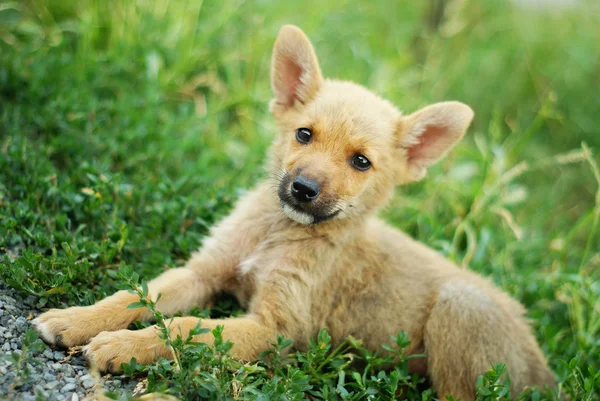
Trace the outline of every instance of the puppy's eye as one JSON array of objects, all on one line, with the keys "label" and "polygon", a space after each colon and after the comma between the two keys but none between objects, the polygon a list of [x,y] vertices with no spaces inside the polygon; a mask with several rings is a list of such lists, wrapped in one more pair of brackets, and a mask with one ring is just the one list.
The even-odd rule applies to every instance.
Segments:
[{"label": "puppy's eye", "polygon": [[352,166],[353,167],[358,170],[363,171],[364,171],[368,170],[371,166],[371,162],[363,155],[358,154],[353,156],[350,162]]},{"label": "puppy's eye", "polygon": [[312,133],[309,129],[305,128],[300,128],[296,130],[296,138],[298,142],[303,144],[307,144],[311,141],[312,137]]}]

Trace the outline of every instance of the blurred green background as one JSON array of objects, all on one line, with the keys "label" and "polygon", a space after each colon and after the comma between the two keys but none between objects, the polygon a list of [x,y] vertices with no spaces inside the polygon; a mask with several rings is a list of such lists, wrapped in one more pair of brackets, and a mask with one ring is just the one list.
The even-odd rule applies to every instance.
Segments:
[{"label": "blurred green background", "polygon": [[578,366],[598,368],[600,357],[600,241],[597,228],[600,212],[598,153],[600,146],[600,2],[592,0],[448,1],[238,1],[48,1],[0,1],[0,229],[0,251],[5,252],[2,276],[15,287],[40,297],[42,305],[89,303],[115,290],[115,284],[104,272],[122,263],[132,264],[147,278],[184,261],[201,242],[210,225],[229,210],[237,195],[264,175],[261,166],[275,128],[266,106],[270,99],[269,68],[271,48],[280,26],[290,23],[300,26],[312,40],[326,76],[356,81],[385,96],[407,113],[433,102],[456,99],[471,105],[477,116],[464,141],[423,182],[401,189],[384,215],[390,222],[462,264],[489,276],[528,307],[541,344],[562,381],[577,380],[577,369],[560,364],[577,357]]}]

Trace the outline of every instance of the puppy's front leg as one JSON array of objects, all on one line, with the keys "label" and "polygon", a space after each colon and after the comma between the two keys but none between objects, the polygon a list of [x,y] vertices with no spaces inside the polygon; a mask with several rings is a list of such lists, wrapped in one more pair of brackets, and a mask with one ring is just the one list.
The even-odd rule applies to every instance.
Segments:
[{"label": "puppy's front leg", "polygon": [[[158,336],[158,329],[156,325],[141,330],[122,330],[111,332],[104,332],[94,337],[84,349],[84,355],[90,364],[100,370],[115,373],[121,372],[121,364],[129,362],[133,356],[139,364],[150,364],[159,357],[172,358],[172,353]],[[209,319],[201,321],[201,327],[213,329],[219,325],[224,326],[223,339],[230,341],[234,344],[231,352],[236,358],[246,361],[254,360],[276,340],[276,332],[275,328],[267,326],[256,315],[249,315],[240,318],[222,319]],[[189,317],[180,317],[167,321],[173,337],[180,334],[182,338],[187,338],[189,333],[199,322],[199,318]],[[214,338],[211,332],[194,336],[194,341],[212,344]]]},{"label": "puppy's front leg", "polygon": [[[250,306],[249,314],[244,317],[218,320],[212,319],[200,321],[203,327],[212,329],[219,325],[224,325],[223,339],[233,342],[232,354],[242,360],[254,360],[274,342],[278,333],[294,340],[306,341],[310,335],[307,288],[304,284],[305,280],[297,280],[304,275],[291,269],[272,271],[255,295]],[[139,331],[124,330],[102,333],[91,340],[84,350],[88,360],[101,370],[119,372],[122,364],[134,357],[139,363],[146,364],[153,362],[158,357],[173,357],[164,343],[157,335],[157,327],[153,326]],[[191,329],[197,325],[199,319],[192,317],[173,318],[169,323],[172,336],[180,335],[183,339],[187,337]],[[194,341],[213,343],[213,337],[211,333],[195,336]]]},{"label": "puppy's front leg", "polygon": [[[120,291],[91,306],[49,310],[32,321],[33,326],[47,343],[67,347],[84,344],[90,339],[103,331],[111,331],[126,328],[135,320],[147,320],[152,318],[145,309],[127,309],[128,305],[139,300],[138,294],[133,294],[126,291]],[[166,314],[170,314],[180,311],[186,312],[193,307],[205,303],[216,290],[215,270],[209,269],[202,269],[178,268],[167,271],[155,279],[149,282],[149,297],[155,301],[160,292],[161,297],[157,304],[157,309]]]}]

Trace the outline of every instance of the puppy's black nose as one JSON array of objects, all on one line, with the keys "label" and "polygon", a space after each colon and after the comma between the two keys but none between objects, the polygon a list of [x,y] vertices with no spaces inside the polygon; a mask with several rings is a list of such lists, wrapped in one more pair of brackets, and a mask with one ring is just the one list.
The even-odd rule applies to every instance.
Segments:
[{"label": "puppy's black nose", "polygon": [[318,196],[320,192],[320,185],[315,181],[300,175],[296,177],[291,185],[291,193],[295,199],[301,202],[309,202],[315,200]]}]

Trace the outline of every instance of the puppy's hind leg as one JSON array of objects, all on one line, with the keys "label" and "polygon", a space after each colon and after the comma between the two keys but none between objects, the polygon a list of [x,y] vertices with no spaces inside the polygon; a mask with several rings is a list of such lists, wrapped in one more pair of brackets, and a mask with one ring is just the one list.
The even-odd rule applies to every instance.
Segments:
[{"label": "puppy's hind leg", "polygon": [[554,377],[550,371],[523,315],[524,310],[517,302],[498,292],[491,294],[475,284],[466,281],[458,280],[443,285],[434,304],[424,330],[424,343],[428,366],[428,372],[440,399],[444,400],[448,396],[465,401],[474,400],[476,395],[476,379],[495,364],[506,363],[511,382],[511,397],[515,398],[526,386],[554,386]]}]

